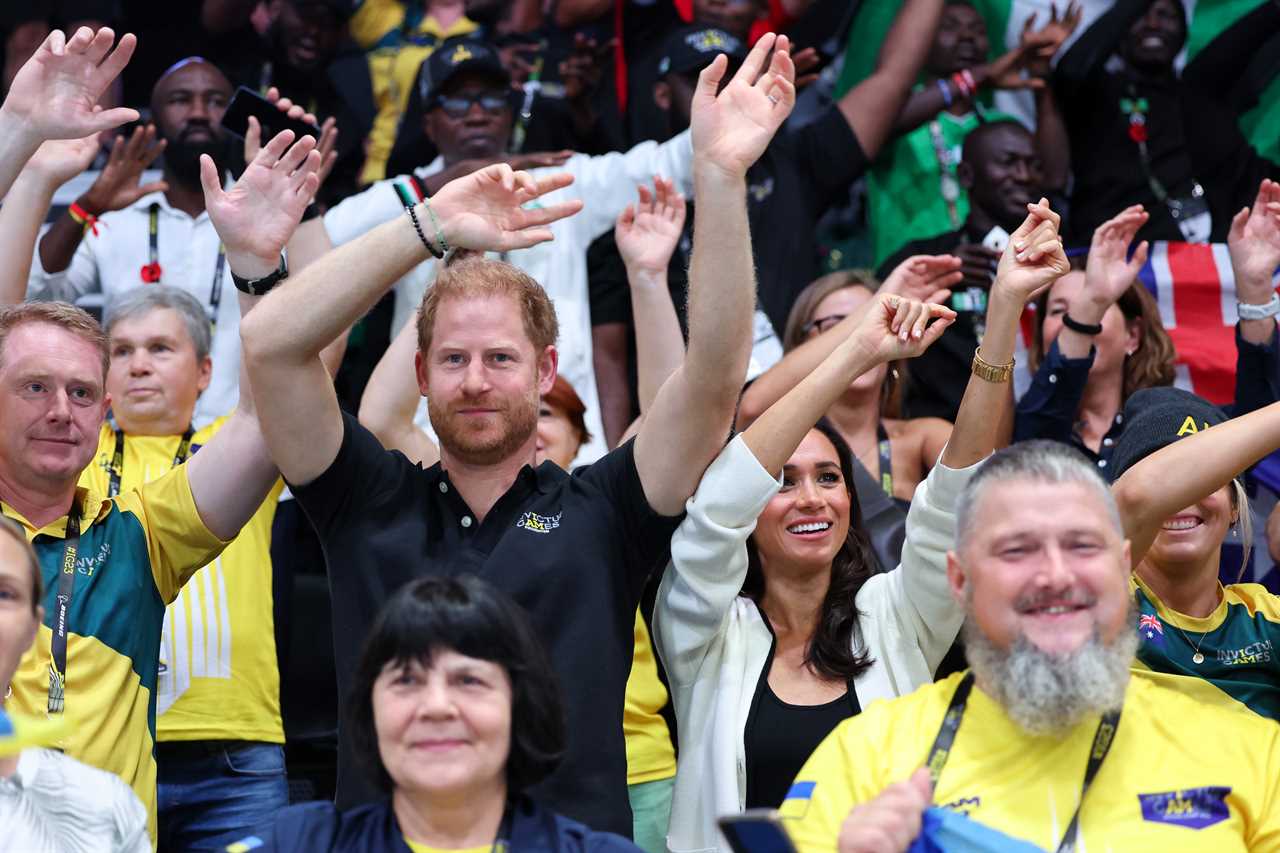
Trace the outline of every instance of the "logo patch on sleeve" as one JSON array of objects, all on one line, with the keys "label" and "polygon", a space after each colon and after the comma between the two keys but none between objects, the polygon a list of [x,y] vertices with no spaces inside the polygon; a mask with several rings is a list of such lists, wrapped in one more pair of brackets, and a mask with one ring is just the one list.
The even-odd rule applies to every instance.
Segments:
[{"label": "logo patch on sleeve", "polygon": [[1204,787],[1175,791],[1138,795],[1144,821],[1181,826],[1198,830],[1208,827],[1227,819],[1230,813],[1224,797],[1231,791],[1231,787]]},{"label": "logo patch on sleeve", "polygon": [[791,787],[778,811],[780,817],[790,819],[799,819],[804,817],[811,801],[816,785],[816,781],[795,781]]}]

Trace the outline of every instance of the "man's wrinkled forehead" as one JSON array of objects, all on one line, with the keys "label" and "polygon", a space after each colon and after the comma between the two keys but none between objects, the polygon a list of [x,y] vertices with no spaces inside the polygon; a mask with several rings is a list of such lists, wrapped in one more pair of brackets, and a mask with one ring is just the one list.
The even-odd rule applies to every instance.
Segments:
[{"label": "man's wrinkled forehead", "polygon": [[1121,534],[1102,492],[1098,487],[1074,480],[1051,481],[1030,477],[1012,477],[986,482],[973,496],[975,503],[971,508],[973,530],[969,542],[990,544],[997,540],[1020,536],[1036,538],[1056,537],[1064,534],[1089,532],[1102,536],[1108,541],[1119,541]]}]

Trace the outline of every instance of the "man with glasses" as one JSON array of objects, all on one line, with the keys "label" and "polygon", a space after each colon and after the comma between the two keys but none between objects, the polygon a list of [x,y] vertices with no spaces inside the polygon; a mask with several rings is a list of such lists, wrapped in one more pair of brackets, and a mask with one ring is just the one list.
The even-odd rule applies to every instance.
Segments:
[{"label": "man with glasses", "polygon": [[[520,170],[556,166],[576,179],[565,195],[585,200],[584,212],[561,224],[554,241],[504,254],[503,258],[544,284],[555,305],[561,329],[559,372],[569,380],[586,406],[587,429],[594,438],[580,449],[578,463],[591,462],[606,450],[593,358],[586,257],[590,242],[610,230],[621,211],[636,198],[636,185],[650,183],[656,174],[673,180],[684,195],[692,195],[692,151],[687,130],[662,144],[647,141],[626,152],[593,157],[568,153],[512,155],[507,150],[521,96],[510,87],[510,76],[492,45],[467,39],[442,44],[428,61],[431,84],[423,129],[441,153],[434,162],[410,175],[379,183],[330,210],[323,218],[323,229],[334,246],[349,242],[381,223],[404,215],[404,207],[432,194],[446,182],[501,160]],[[429,258],[396,283],[393,334],[412,316],[436,274],[437,264]]]}]

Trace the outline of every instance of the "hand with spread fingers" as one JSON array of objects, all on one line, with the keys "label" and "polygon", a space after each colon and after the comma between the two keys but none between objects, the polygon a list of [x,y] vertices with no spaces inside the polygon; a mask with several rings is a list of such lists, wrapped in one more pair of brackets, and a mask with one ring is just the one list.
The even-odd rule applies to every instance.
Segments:
[{"label": "hand with spread fingers", "polygon": [[720,92],[719,87],[728,66],[727,56],[720,55],[700,73],[691,106],[691,131],[696,167],[712,167],[729,176],[741,178],[762,154],[783,122],[790,113],[795,103],[795,69],[789,53],[790,44],[786,36],[767,34],[759,39],[729,83]]},{"label": "hand with spread fingers", "polygon": [[1061,16],[1056,3],[1050,3],[1050,18],[1040,30],[1035,29],[1037,14],[1033,13],[1025,19],[1020,39],[1020,46],[1030,48],[1032,52],[1026,67],[1032,76],[1042,78],[1047,77],[1050,72],[1052,58],[1062,45],[1077,29],[1083,17],[1083,7],[1075,0],[1071,0]]},{"label": "hand with spread fingers", "polygon": [[932,800],[932,787],[928,770],[922,767],[905,781],[889,786],[876,797],[853,808],[841,827],[837,845],[839,853],[904,853],[920,833],[922,825],[922,816]]},{"label": "hand with spread fingers", "polygon": [[1260,185],[1253,205],[1242,209],[1233,219],[1228,237],[1228,247],[1235,276],[1239,302],[1247,304],[1266,304],[1274,291],[1273,278],[1280,263],[1280,183],[1265,178]]},{"label": "hand with spread fingers", "polygon": [[292,235],[316,190],[321,159],[314,138],[306,136],[295,142],[293,131],[286,130],[276,135],[257,155],[237,182],[228,190],[223,190],[217,168],[209,155],[201,155],[201,178],[208,214],[226,248],[228,263],[237,274],[251,279],[265,276],[277,267],[280,253]]},{"label": "hand with spread fingers", "polygon": [[51,192],[89,168],[96,156],[99,146],[97,134],[79,139],[51,140],[45,141],[27,163],[23,173],[38,178]]},{"label": "hand with spread fingers", "polygon": [[1085,276],[1085,286],[1076,299],[1072,299],[1067,313],[1077,322],[1091,325],[1100,323],[1108,308],[1117,302],[1136,280],[1139,272],[1147,260],[1149,245],[1145,240],[1140,243],[1130,258],[1129,249],[1137,233],[1150,217],[1141,205],[1132,205],[1095,229],[1091,242]]},{"label": "hand with spread fingers", "polygon": [[[305,111],[303,107],[282,96],[277,87],[270,87],[264,97],[291,119],[305,122],[319,127],[320,135],[317,141],[317,149],[321,156],[321,164],[318,174],[321,187],[332,170],[338,155],[336,149],[338,134],[336,119],[330,116],[322,124],[315,115]],[[249,116],[243,151],[243,156],[246,163],[252,162],[259,152],[261,145],[261,125],[255,116]]]},{"label": "hand with spread fingers", "polygon": [[571,184],[574,178],[569,173],[558,173],[537,179],[527,172],[514,170],[507,164],[492,165],[446,184],[430,200],[430,209],[421,204],[418,216],[428,240],[438,244],[438,237],[443,236],[448,246],[481,251],[506,251],[524,248],[554,239],[549,224],[581,211],[583,201],[576,199],[561,203],[525,209],[527,203]]},{"label": "hand with spread fingers", "polygon": [[893,294],[925,302],[942,303],[951,296],[951,289],[962,280],[961,259],[952,255],[916,255],[907,258],[895,267],[883,283],[879,292]]},{"label": "hand with spread fingers", "polygon": [[162,154],[167,144],[165,140],[156,138],[157,132],[153,123],[135,128],[127,140],[122,136],[116,135],[108,161],[93,184],[78,201],[81,208],[93,215],[125,209],[147,194],[168,189],[168,184],[162,180],[139,185],[140,177]]},{"label": "hand with spread fingers", "polygon": [[138,112],[130,108],[103,109],[98,105],[102,95],[127,64],[136,46],[136,38],[131,34],[123,35],[113,50],[116,34],[108,27],[95,31],[82,26],[69,40],[60,30],[52,31],[30,59],[19,69],[0,108],[0,112],[20,120],[19,129],[36,143],[49,139],[79,139],[138,119]]},{"label": "hand with spread fingers", "polygon": [[639,273],[666,274],[671,257],[683,232],[686,213],[685,200],[671,181],[655,176],[653,192],[645,185],[638,186],[639,202],[628,206],[617,219],[615,231],[616,245],[632,280]]},{"label": "hand with spread fingers", "polygon": [[919,356],[940,337],[956,318],[955,312],[946,306],[903,297],[895,294],[877,293],[870,309],[864,313],[862,319],[850,334],[860,342],[862,348],[873,356],[877,362],[887,362]]},{"label": "hand with spread fingers", "polygon": [[1039,202],[1028,204],[1028,216],[1011,237],[998,265],[993,292],[1010,296],[1024,304],[1070,269],[1059,233],[1061,215],[1051,210],[1047,199],[1042,198]]}]

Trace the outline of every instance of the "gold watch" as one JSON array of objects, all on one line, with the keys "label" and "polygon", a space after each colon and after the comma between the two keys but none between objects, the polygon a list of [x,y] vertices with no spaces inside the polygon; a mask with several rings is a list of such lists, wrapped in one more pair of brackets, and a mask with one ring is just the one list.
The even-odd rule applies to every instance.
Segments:
[{"label": "gold watch", "polygon": [[972,373],[985,381],[993,383],[1005,383],[1012,380],[1016,360],[1011,360],[1008,364],[1000,365],[994,365],[982,359],[980,346],[975,351],[971,369]]}]

